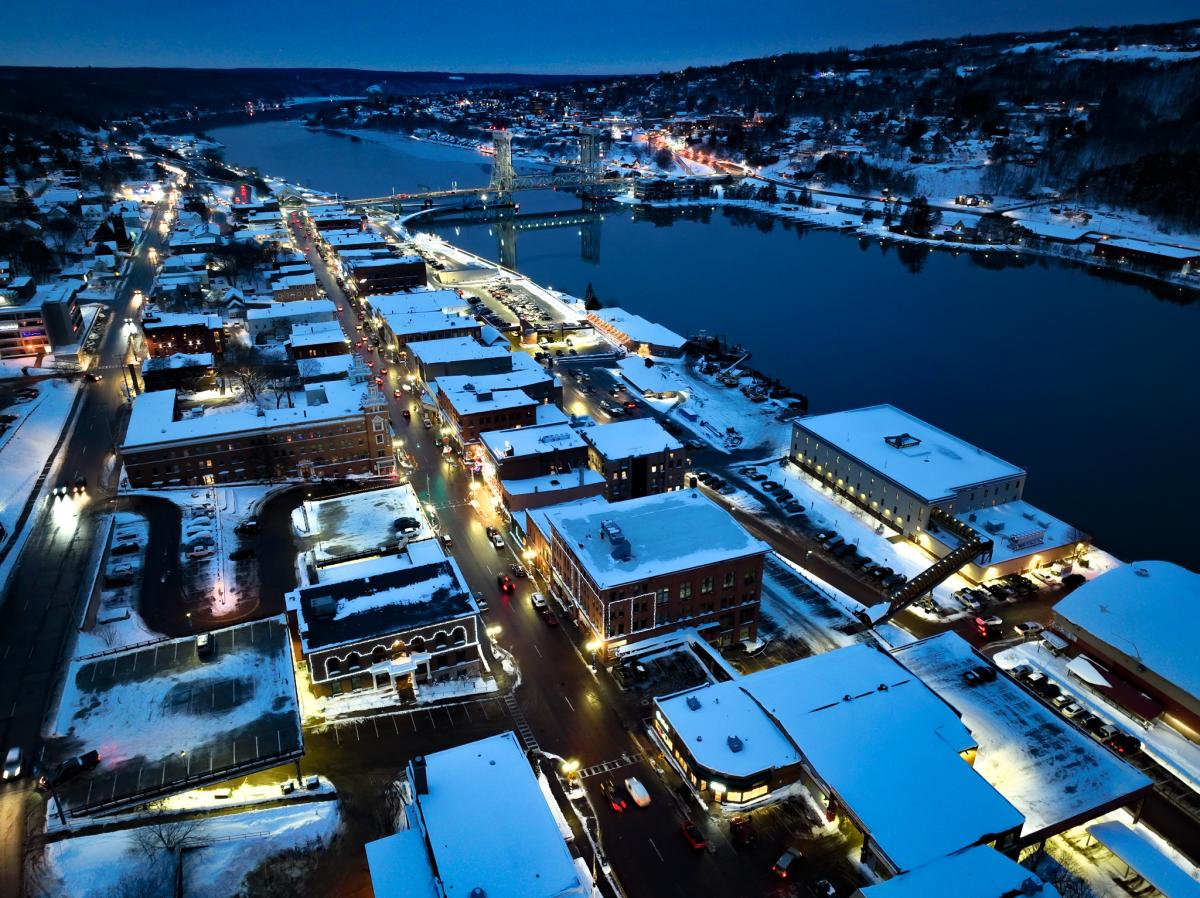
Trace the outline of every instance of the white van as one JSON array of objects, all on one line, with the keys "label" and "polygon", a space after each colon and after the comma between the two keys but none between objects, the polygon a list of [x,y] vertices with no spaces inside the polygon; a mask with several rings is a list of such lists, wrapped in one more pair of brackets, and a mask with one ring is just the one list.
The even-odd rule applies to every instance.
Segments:
[{"label": "white van", "polygon": [[650,794],[636,777],[630,777],[625,779],[624,784],[631,798],[638,807],[647,807],[651,802]]}]

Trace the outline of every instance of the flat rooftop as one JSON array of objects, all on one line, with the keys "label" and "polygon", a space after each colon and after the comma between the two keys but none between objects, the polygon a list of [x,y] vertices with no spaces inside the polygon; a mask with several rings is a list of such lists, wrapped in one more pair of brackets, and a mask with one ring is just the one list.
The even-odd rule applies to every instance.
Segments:
[{"label": "flat rooftop", "polygon": [[[683,490],[625,501],[595,509],[563,510],[547,516],[549,523],[571,547],[597,585],[603,589],[667,574],[768,552],[769,546],[751,536],[729,513],[696,490]],[[613,557],[611,540],[601,535],[601,525],[610,522],[616,525],[632,547],[628,561]]]},{"label": "flat rooftop", "polygon": [[302,643],[307,652],[358,642],[477,614],[478,609],[456,563],[447,557],[431,563],[416,563],[405,553],[380,559],[378,564],[371,564],[361,577],[332,580],[296,590],[288,599],[289,606],[296,610]]},{"label": "flat rooftop", "polygon": [[333,498],[306,501],[293,515],[303,524],[301,530],[309,541],[315,543],[314,554],[320,565],[344,558],[375,553],[396,546],[398,542],[396,520],[406,516],[418,521],[419,528],[409,542],[429,540],[434,535],[424,516],[418,496],[410,483],[396,486],[354,493]]},{"label": "flat rooftop", "polygon": [[954,712],[918,678],[887,654],[869,645],[857,644],[748,675],[738,681],[786,731],[820,777],[865,826],[873,840],[901,871],[914,869],[993,836],[1020,827],[1024,817],[959,755],[975,745],[975,738]]},{"label": "flat rooftop", "polygon": [[515,458],[549,454],[570,449],[580,449],[586,445],[578,432],[566,424],[539,425],[485,432],[481,436],[481,440],[496,459]]},{"label": "flat rooftop", "polygon": [[652,418],[640,418],[598,425],[585,430],[583,436],[606,459],[621,459],[683,449],[683,444]]},{"label": "flat rooftop", "polygon": [[269,306],[247,309],[246,316],[248,321],[295,317],[304,315],[325,314],[331,319],[336,311],[336,307],[333,302],[327,299],[316,299],[312,300],[300,300],[288,302],[274,302]]},{"label": "flat rooftop", "polygon": [[396,337],[401,338],[411,334],[425,334],[456,331],[480,326],[474,319],[454,314],[447,314],[440,311],[420,311],[418,312],[404,312],[384,313],[382,316],[388,327]]},{"label": "flat rooftop", "polygon": [[148,358],[142,362],[141,369],[143,373],[154,371],[171,370],[179,370],[198,367],[211,368],[214,364],[214,357],[212,353],[206,352],[202,353],[175,353],[167,356],[153,357]]},{"label": "flat rooftop", "polygon": [[1161,561],[1143,561],[1120,566],[1084,583],[1053,607],[1056,613],[1123,654],[1136,658],[1146,667],[1193,697],[1200,697],[1200,654],[1196,650],[1195,623],[1200,612],[1200,575],[1172,563]]},{"label": "flat rooftop", "polygon": [[53,730],[70,754],[96,749],[103,760],[93,773],[73,781],[60,793],[70,813],[80,814],[143,802],[277,764],[303,751],[298,702],[286,619],[282,616],[213,631],[215,650],[209,659],[198,658],[193,637],[172,639],[71,662]]},{"label": "flat rooftop", "polygon": [[203,327],[213,330],[222,328],[222,320],[219,315],[208,313],[183,313],[147,311],[142,322],[143,330],[154,330],[190,326]]},{"label": "flat rooftop", "polygon": [[447,314],[466,309],[470,305],[453,289],[416,289],[406,292],[373,295],[366,298],[366,302],[378,315],[385,316],[391,314],[429,312],[441,312]]},{"label": "flat rooftop", "polygon": [[[983,538],[992,540],[993,548],[991,564],[998,565],[1010,560],[1048,551],[1090,539],[1083,532],[1023,500],[1018,500],[998,505],[977,509],[957,515],[957,519],[976,530]],[[939,540],[948,535],[940,531],[935,537]]]},{"label": "flat rooftop", "polygon": [[[891,405],[884,404],[797,419],[794,425],[928,502],[951,498],[964,488],[1006,478],[1022,477],[1026,472]],[[911,444],[900,449],[886,441],[888,437],[911,437]]]},{"label": "flat rooftop", "polygon": [[1026,838],[1050,835],[1098,816],[1150,785],[1149,780],[1003,674],[992,681],[969,687],[961,677],[968,669],[989,663],[956,633],[946,632],[894,650],[894,657],[962,715],[962,720],[979,743],[974,769],[1026,817],[1021,835]]},{"label": "flat rooftop", "polygon": [[[463,383],[448,387],[444,382],[450,380],[465,380],[461,378],[440,378],[439,383],[440,390],[458,414],[462,415],[518,408],[537,405],[538,401],[532,398],[521,389],[492,390],[476,389],[474,381],[480,380],[468,378]],[[481,398],[481,393],[488,398]]]},{"label": "flat rooftop", "polygon": [[293,407],[262,407],[246,402],[211,410],[199,416],[173,420],[177,392],[173,389],[144,393],[135,397],[122,448],[128,449],[189,440],[206,440],[251,432],[293,428],[307,424],[361,415],[366,389],[361,385],[353,385],[346,381],[335,380],[307,386]]},{"label": "flat rooftop", "polygon": [[[1001,898],[1005,896],[1026,896],[1030,898],[1060,898],[1060,893],[1052,886],[1041,882],[1032,871],[990,847],[984,845],[970,848],[920,868],[861,890],[864,898],[929,898],[941,895],[956,898]],[[1025,891],[1026,883],[1032,883],[1036,890]]]},{"label": "flat rooftop", "polygon": [[589,315],[607,323],[636,342],[676,348],[682,347],[686,342],[686,338],[657,323],[623,309],[614,307],[590,311]]},{"label": "flat rooftop", "polygon": [[411,342],[407,347],[408,351],[425,364],[434,364],[473,360],[496,359],[511,357],[512,354],[506,346],[487,346],[470,337],[459,337],[436,340]]},{"label": "flat rooftop", "polygon": [[579,469],[566,473],[554,473],[534,477],[517,479],[503,479],[502,484],[505,491],[512,495],[523,495],[552,492],[605,483],[603,476],[587,467],[580,467]]},{"label": "flat rooftop", "polygon": [[[582,878],[515,734],[508,732],[426,756],[429,793],[417,797],[430,846],[447,895],[467,898],[475,888],[490,898],[585,898],[591,894],[591,886]],[[464,838],[464,822],[489,820],[492,824],[485,838]]]},{"label": "flat rooftop", "polygon": [[480,375],[453,375],[437,378],[437,383],[442,390],[449,392],[460,391],[472,385],[476,391],[488,391],[499,392],[522,389],[555,382],[555,376],[538,367],[533,368],[523,365],[514,365],[512,371]]}]

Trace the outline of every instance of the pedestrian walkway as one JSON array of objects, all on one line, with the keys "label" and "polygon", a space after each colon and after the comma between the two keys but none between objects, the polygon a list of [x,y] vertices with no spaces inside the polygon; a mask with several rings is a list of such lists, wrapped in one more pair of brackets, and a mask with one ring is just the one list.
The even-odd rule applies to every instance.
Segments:
[{"label": "pedestrian walkway", "polygon": [[524,714],[512,693],[507,691],[504,696],[503,701],[512,719],[518,733],[527,751],[540,751],[540,747],[528,723]]}]

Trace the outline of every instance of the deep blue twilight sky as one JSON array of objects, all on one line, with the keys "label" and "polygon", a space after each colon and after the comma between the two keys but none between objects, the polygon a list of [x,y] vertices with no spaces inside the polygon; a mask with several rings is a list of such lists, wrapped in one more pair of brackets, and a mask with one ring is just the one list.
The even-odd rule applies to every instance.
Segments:
[{"label": "deep blue twilight sky", "polygon": [[292,0],[286,4],[267,0],[123,0],[111,5],[91,0],[18,0],[7,5],[0,34],[0,64],[79,66],[188,66],[349,67],[365,69],[608,73],[654,71],[797,50],[816,50],[842,45],[852,48],[924,37],[1185,19],[1200,12],[1193,0],[888,0],[689,0],[685,2],[600,2],[585,4],[568,0],[445,0],[429,3],[389,0]]}]

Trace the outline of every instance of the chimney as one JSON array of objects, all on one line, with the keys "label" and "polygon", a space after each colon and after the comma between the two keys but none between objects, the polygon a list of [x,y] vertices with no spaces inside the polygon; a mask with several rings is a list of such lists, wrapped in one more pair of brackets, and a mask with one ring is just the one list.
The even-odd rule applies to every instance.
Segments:
[{"label": "chimney", "polygon": [[411,769],[413,782],[415,789],[417,795],[425,795],[429,793],[427,776],[426,761],[423,755],[415,757],[411,763]]}]

